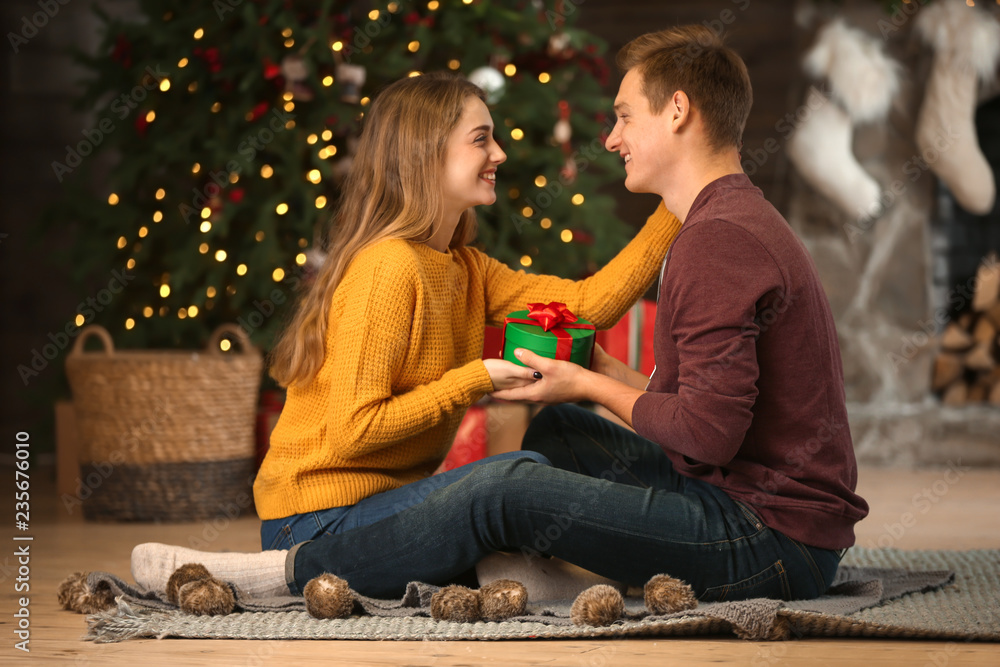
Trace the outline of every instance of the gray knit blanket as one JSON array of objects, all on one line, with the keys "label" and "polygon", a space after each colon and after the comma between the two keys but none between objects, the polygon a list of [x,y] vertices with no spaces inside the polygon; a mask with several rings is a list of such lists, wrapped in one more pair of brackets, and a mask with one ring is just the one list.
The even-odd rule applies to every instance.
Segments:
[{"label": "gray knit blanket", "polygon": [[301,597],[252,598],[236,590],[237,611],[224,616],[207,617],[185,614],[157,594],[139,589],[110,573],[91,572],[88,582],[92,589],[108,585],[117,597],[117,609],[89,617],[87,638],[100,643],[152,637],[279,639],[410,639],[463,640],[714,634],[733,634],[746,639],[785,639],[806,636],[864,636],[937,638],[999,641],[1000,633],[1000,551],[987,550],[963,552],[852,549],[847,554],[828,593],[816,600],[790,601],[763,599],[701,604],[695,609],[667,615],[649,615],[640,598],[626,598],[626,617],[609,627],[576,627],[568,617],[572,599],[530,603],[525,615],[499,622],[458,623],[432,620],[428,606],[437,587],[414,581],[399,600],[381,600],[358,595],[353,617],[322,621],[308,615]]}]

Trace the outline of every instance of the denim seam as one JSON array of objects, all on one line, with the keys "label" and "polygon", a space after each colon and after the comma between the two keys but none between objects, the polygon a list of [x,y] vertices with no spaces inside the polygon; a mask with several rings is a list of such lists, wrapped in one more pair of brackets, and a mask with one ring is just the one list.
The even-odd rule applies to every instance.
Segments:
[{"label": "denim seam", "polygon": [[[588,433],[577,426],[566,421],[560,420],[563,426],[574,429],[584,437],[588,439],[595,445],[611,460],[612,464],[620,460],[613,455],[603,444]],[[637,477],[628,466],[623,464],[624,472],[628,474],[637,484],[641,488],[648,489],[650,486]]]},{"label": "denim seam", "polygon": [[[718,588],[722,595],[713,601],[721,602],[725,601],[731,592],[736,592],[750,588],[759,586],[778,578],[781,584],[784,597],[787,600],[790,596],[790,590],[782,560],[779,559],[773,564],[758,573],[731,584],[726,584],[720,587],[708,587],[703,595]],[[774,570],[773,574],[757,581],[757,577],[769,571]]]},{"label": "denim seam", "polygon": [[319,533],[325,530],[325,526],[321,520],[319,513],[315,511],[310,513],[310,516],[315,523],[315,526],[313,530],[313,534]]},{"label": "denim seam", "polygon": [[823,594],[825,587],[825,582],[814,559],[806,546],[802,544],[793,538],[789,538],[791,541],[802,554],[814,577],[819,594]]},{"label": "denim seam", "polygon": [[270,550],[280,550],[281,546],[286,545],[290,546],[292,542],[291,535],[291,531],[288,524],[283,524],[280,529],[276,532],[271,544],[268,548]]},{"label": "denim seam", "polygon": [[762,520],[743,503],[737,500],[733,499],[733,503],[739,508],[746,519],[751,522],[758,531],[758,532],[764,529],[765,527]]},{"label": "denim seam", "polygon": [[[595,523],[582,520],[578,517],[572,520],[579,525],[592,527],[604,530],[617,532],[623,535],[644,538],[661,544],[682,546],[705,547],[710,547],[725,544],[735,545],[744,541],[748,541],[756,537],[759,533],[748,536],[742,536],[732,539],[724,539],[706,542],[683,542],[664,538],[644,532],[636,532],[622,529],[621,527]],[[530,513],[549,518],[552,516],[544,512],[532,510],[523,510],[526,514]]]}]

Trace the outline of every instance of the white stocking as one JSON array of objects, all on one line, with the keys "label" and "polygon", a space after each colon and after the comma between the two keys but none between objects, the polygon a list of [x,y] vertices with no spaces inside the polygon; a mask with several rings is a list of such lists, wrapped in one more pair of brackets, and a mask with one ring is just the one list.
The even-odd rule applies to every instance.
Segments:
[{"label": "white stocking", "polygon": [[848,27],[841,18],[828,23],[818,34],[816,42],[806,55],[803,66],[812,77],[825,80],[829,95],[811,87],[805,104],[808,109],[789,141],[788,156],[806,180],[847,214],[861,220],[881,215],[880,186],[864,169],[853,154],[853,129],[856,124],[884,120],[899,86],[899,65],[884,54],[881,42],[860,30]]},{"label": "white stocking", "polygon": [[978,79],[991,79],[1000,55],[1000,23],[988,12],[966,5],[964,0],[938,0],[934,4],[921,11],[916,20],[917,33],[934,49],[934,59],[923,102],[917,119],[916,140],[924,160],[932,170],[950,190],[961,207],[971,213],[983,216],[992,210],[996,195],[994,175],[979,146],[974,122]]},{"label": "white stocking", "polygon": [[880,210],[880,186],[862,167],[855,157],[852,150],[853,128],[849,118],[838,105],[813,87],[806,103],[811,110],[807,118],[800,123],[788,143],[788,156],[805,179],[819,192],[828,198],[844,212],[863,220],[877,216]]}]

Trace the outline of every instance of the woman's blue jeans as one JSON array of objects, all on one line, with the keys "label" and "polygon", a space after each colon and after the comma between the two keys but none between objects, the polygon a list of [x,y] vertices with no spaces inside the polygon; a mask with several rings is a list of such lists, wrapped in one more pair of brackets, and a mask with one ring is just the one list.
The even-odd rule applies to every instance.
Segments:
[{"label": "woman's blue jeans", "polygon": [[424,501],[431,492],[447,486],[467,475],[480,465],[517,458],[533,460],[548,465],[546,457],[534,452],[517,451],[500,454],[464,465],[391,490],[368,497],[353,505],[333,508],[294,515],[284,518],[261,521],[261,550],[276,550],[289,549],[299,543],[312,540],[322,536],[335,534],[369,525],[394,515]]},{"label": "woman's blue jeans", "polygon": [[831,583],[839,562],[838,552],[807,546],[763,525],[752,510],[711,485],[679,475],[656,444],[574,405],[545,408],[528,428],[523,447],[542,454],[552,465],[517,456],[476,465],[457,480],[430,491],[423,500],[374,523],[298,544],[290,551],[286,568],[290,590],[299,595],[307,582],[326,571],[342,577],[356,592],[375,597],[399,597],[410,580],[443,584],[474,567],[479,560],[495,551],[517,552],[527,561],[552,555],[619,582],[640,587],[655,574],[666,573],[688,582],[702,601],[717,601],[755,598],[798,599],[819,597]]}]

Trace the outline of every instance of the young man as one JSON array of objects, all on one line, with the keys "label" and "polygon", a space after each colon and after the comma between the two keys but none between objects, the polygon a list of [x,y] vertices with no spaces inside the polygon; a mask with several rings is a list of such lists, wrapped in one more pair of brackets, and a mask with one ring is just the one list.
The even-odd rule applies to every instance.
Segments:
[{"label": "young man", "polygon": [[654,346],[658,368],[648,379],[598,352],[593,371],[521,352],[521,359],[543,375],[534,385],[495,393],[498,397],[556,403],[590,400],[604,405],[636,429],[625,429],[574,406],[547,407],[531,425],[523,446],[545,454],[552,466],[529,459],[487,461],[459,481],[430,492],[422,502],[378,523],[296,545],[289,551],[266,551],[255,554],[207,554],[165,545],[140,545],[133,553],[133,575],[140,585],[161,590],[175,567],[192,560],[253,593],[300,592],[309,580],[325,571],[335,573],[364,595],[398,597],[408,581],[449,582],[495,551],[554,556],[616,581],[641,586],[654,574],[667,573],[689,583],[702,600],[816,597],[824,592],[834,577],[842,550],[854,543],[853,525],[867,513],[866,503],[855,494],[856,466],[847,422],[840,357],[832,316],[810,257],[782,218],[740,170],[739,148],[752,97],[745,64],[706,27],[692,26],[643,35],[618,54],[625,77],[615,104],[618,121],[606,145],[623,156],[630,191],[657,193],[684,224],[663,266]]}]

